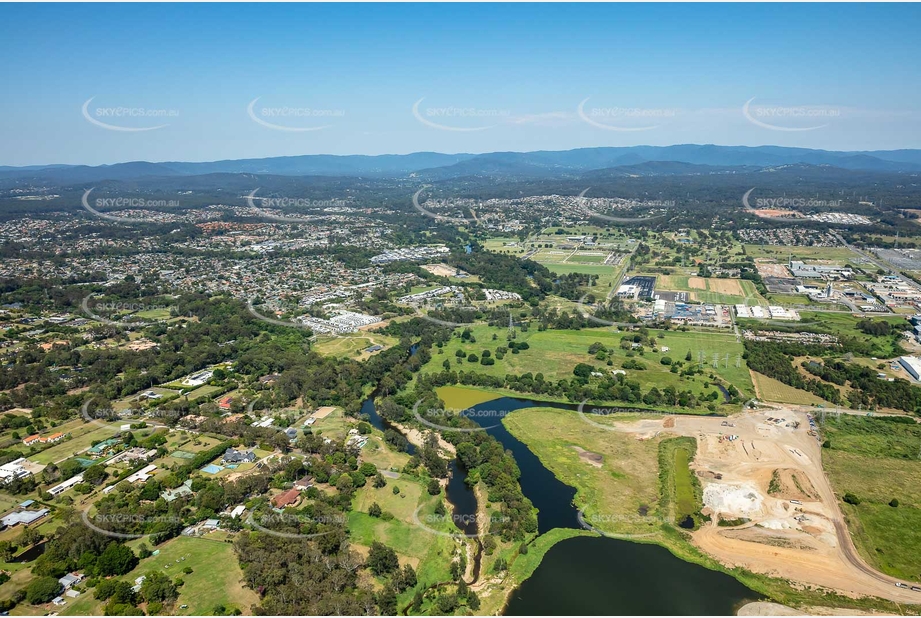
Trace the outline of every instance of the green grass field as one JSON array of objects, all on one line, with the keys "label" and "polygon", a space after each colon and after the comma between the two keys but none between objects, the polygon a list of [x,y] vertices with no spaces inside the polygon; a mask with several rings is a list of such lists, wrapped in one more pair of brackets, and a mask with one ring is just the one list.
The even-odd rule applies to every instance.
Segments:
[{"label": "green grass field", "polygon": [[693,482],[693,476],[689,466],[691,455],[687,448],[679,447],[673,451],[676,519],[678,523],[689,517],[693,518],[699,508]]},{"label": "green grass field", "polygon": [[[652,516],[660,504],[657,488],[657,440],[637,440],[633,437],[599,427],[614,421],[612,417],[591,418],[594,424],[588,422],[575,412],[548,408],[532,408],[513,412],[502,419],[506,428],[540,458],[541,462],[561,481],[576,488],[575,504],[584,510],[586,521],[597,528],[613,534],[652,534],[658,529],[659,520]],[[601,455],[600,467],[591,462],[584,452]],[[637,416],[617,415],[617,421],[626,421]],[[649,516],[640,515],[642,507],[646,507]]]},{"label": "green grass field", "polygon": [[[837,419],[829,417],[823,425],[823,435],[830,443],[830,448],[823,449],[823,465],[840,500],[845,493],[852,493],[860,499],[860,504],[853,505],[841,502],[849,528],[859,551],[867,561],[888,574],[908,580],[921,581],[921,562],[917,559],[921,552],[921,487],[917,482],[921,475],[921,461],[918,457],[921,446],[921,425],[896,423],[882,418],[842,415]],[[897,508],[889,505],[893,499],[899,500]]]},{"label": "green grass field", "polygon": [[[205,538],[177,537],[158,547],[159,554],[143,560],[136,568],[121,579],[131,582],[137,577],[159,570],[171,578],[180,577],[186,582],[179,590],[179,596],[171,612],[172,615],[210,615],[218,604],[239,609],[245,614],[252,614],[252,606],[258,603],[258,595],[252,590],[244,588],[242,581],[243,575],[231,544]],[[63,608],[62,615],[102,615],[103,604],[93,598],[92,592],[87,592]],[[186,566],[192,569],[191,575],[181,573]],[[187,609],[178,609],[183,604],[189,605]]]},{"label": "green grass field", "polygon": [[[348,517],[349,538],[359,551],[369,547],[375,541],[385,543],[398,554],[401,564],[411,564],[416,571],[419,583],[426,586],[450,580],[450,558],[456,543],[449,534],[443,535],[435,534],[419,526],[413,519],[418,507],[418,519],[432,529],[448,533],[457,531],[450,522],[442,520],[434,521],[434,509],[439,499],[428,494],[420,480],[403,476],[398,479],[387,479],[388,486],[380,489],[373,488],[370,483],[356,492],[353,508]],[[378,503],[384,511],[392,514],[394,519],[375,518],[366,513],[373,502]],[[397,485],[401,491],[400,495],[394,495],[391,489]]]},{"label": "green grass field", "polygon": [[856,259],[856,254],[844,247],[820,247],[798,246],[785,246],[759,245],[745,244],[746,254],[754,258],[774,258],[781,263],[787,262],[790,257],[794,260],[803,260],[807,261],[822,260],[837,261],[842,263]]},{"label": "green grass field", "polygon": [[317,352],[326,356],[346,357],[362,360],[368,358],[372,355],[363,350],[373,345],[381,345],[386,349],[398,343],[398,338],[384,335],[373,332],[362,332],[338,337],[319,336],[317,342],[312,346]]},{"label": "green grass field", "polygon": [[812,393],[787,385],[777,380],[756,372],[752,372],[755,387],[758,398],[764,401],[804,405],[811,405],[815,404],[832,405]]},{"label": "green grass field", "polygon": [[[470,343],[454,337],[444,346],[442,354],[436,348],[431,361],[423,368],[425,372],[443,371],[443,362],[449,359],[452,369],[477,372],[501,377],[507,374],[542,373],[547,380],[571,379],[573,367],[580,362],[590,364],[603,372],[619,369],[627,358],[627,352],[618,347],[622,334],[609,329],[558,330],[520,332],[517,341],[529,343],[530,348],[518,354],[508,353],[494,365],[488,366],[466,361],[457,363],[456,351],[462,350],[466,356],[472,353],[479,357],[485,349],[494,353],[497,347],[506,345],[506,329],[480,325],[471,328],[477,342]],[[670,347],[670,351],[654,353],[646,349],[644,356],[635,356],[647,366],[645,371],[627,370],[628,379],[637,380],[645,391],[654,386],[660,389],[670,385],[679,390],[688,390],[700,394],[709,392],[705,386],[710,380],[707,374],[713,372],[749,396],[754,396],[750,375],[741,356],[743,349],[732,333],[709,331],[651,331],[653,337],[663,332],[664,338],[656,339],[657,345]],[[682,361],[689,350],[692,354],[692,360],[697,361],[699,351],[703,353],[706,374],[691,378],[681,378],[659,362],[663,356]],[[613,349],[613,364],[609,366],[589,355],[587,351],[593,342],[600,342]],[[714,354],[719,357],[719,368],[712,368]],[[735,366],[738,359],[740,367]]]}]

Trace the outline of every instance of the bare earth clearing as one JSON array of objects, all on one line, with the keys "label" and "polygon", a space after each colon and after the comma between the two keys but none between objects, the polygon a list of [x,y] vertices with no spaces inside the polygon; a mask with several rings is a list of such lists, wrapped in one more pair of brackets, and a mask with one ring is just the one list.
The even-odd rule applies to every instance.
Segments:
[{"label": "bare earth clearing", "polygon": [[[816,438],[807,434],[809,427],[805,412],[784,408],[747,412],[726,419],[718,418],[670,417],[668,424],[661,419],[646,419],[616,425],[619,430],[634,434],[637,439],[646,439],[661,432],[694,437],[698,442],[697,454],[691,466],[700,479],[704,497],[704,513],[712,518],[691,536],[695,544],[727,566],[741,566],[755,572],[834,590],[845,595],[870,595],[902,603],[921,603],[921,593],[894,586],[897,580],[870,568],[859,556],[851,540],[830,484],[821,467],[821,447]],[[720,519],[731,521],[734,525],[717,526]],[[771,494],[769,489],[776,470],[778,474]]]}]

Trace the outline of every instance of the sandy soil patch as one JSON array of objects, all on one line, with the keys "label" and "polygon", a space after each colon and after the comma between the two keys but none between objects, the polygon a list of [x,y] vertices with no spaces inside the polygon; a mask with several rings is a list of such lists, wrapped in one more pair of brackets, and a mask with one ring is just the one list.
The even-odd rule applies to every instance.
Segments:
[{"label": "sandy soil patch", "polygon": [[310,415],[314,418],[323,419],[330,415],[336,408],[332,406],[325,406],[319,408]]},{"label": "sandy soil patch", "polygon": [[455,276],[458,270],[443,263],[424,265],[421,268],[437,276],[448,277]]},{"label": "sandy soil patch", "polygon": [[709,281],[710,290],[723,294],[731,295],[744,296],[746,295],[742,287],[740,280],[732,279],[727,279],[711,278]]},{"label": "sandy soil patch", "polygon": [[874,612],[869,612],[853,609],[844,609],[827,607],[811,606],[805,607],[802,611],[781,604],[769,602],[752,602],[741,607],[737,612],[737,616],[797,616],[805,614],[827,616],[847,616],[851,615],[862,616],[871,616],[894,615]]},{"label": "sandy soil patch", "polygon": [[764,498],[752,484],[733,484],[711,483],[704,488],[703,495],[704,505],[714,513],[725,515],[729,518],[750,517],[755,514],[761,514]]},{"label": "sandy soil patch", "polygon": [[418,429],[406,426],[395,422],[390,423],[405,435],[409,442],[420,448],[424,447],[425,438],[425,434],[429,433],[438,436],[438,445],[443,454],[448,454],[453,459],[456,455],[456,449],[453,444],[446,441],[436,432],[423,432]]},{"label": "sandy soil patch", "polygon": [[776,482],[779,486],[779,490],[770,493],[775,497],[787,499],[808,500],[813,500],[817,498],[817,493],[806,475],[793,469],[778,469],[772,476],[772,482],[776,477]]}]

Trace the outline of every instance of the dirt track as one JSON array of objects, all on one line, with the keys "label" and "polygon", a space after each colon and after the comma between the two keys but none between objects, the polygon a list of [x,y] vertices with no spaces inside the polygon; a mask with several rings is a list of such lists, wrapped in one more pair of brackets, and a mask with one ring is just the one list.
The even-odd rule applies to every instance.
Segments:
[{"label": "dirt track", "polygon": [[[692,465],[704,489],[705,514],[711,515],[711,521],[692,534],[693,543],[728,566],[742,566],[752,571],[835,590],[846,595],[870,595],[902,603],[921,603],[921,593],[894,586],[897,580],[873,569],[862,560],[852,542],[830,484],[821,467],[821,447],[816,438],[808,434],[809,426],[805,413],[799,410],[774,408],[726,418],[677,416],[673,427],[667,427],[658,419],[616,424],[619,429],[642,438],[661,432],[695,437],[698,442],[697,454]],[[749,519],[747,523],[731,526],[717,526],[719,518],[726,520]],[[768,491],[775,469],[780,473],[773,492]],[[779,422],[768,421],[768,417],[784,419]]]}]

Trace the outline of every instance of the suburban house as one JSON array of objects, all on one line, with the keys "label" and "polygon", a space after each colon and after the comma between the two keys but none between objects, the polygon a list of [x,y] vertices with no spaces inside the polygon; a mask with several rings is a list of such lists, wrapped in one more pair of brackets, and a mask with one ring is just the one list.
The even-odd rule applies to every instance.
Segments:
[{"label": "suburban house", "polygon": [[0,519],[0,524],[4,527],[13,527],[20,524],[27,525],[31,524],[46,516],[50,511],[46,508],[35,511],[22,510],[10,513]]},{"label": "suburban house", "polygon": [[63,586],[65,590],[69,589],[73,586],[79,583],[84,580],[84,575],[79,573],[73,572],[68,574],[58,579],[59,583]]},{"label": "suburban house", "polygon": [[271,500],[272,505],[276,508],[284,508],[296,504],[300,498],[300,489],[293,488],[275,496]]},{"label": "suburban house", "polygon": [[233,399],[231,396],[226,396],[221,398],[218,403],[218,407],[222,410],[227,411],[231,410],[231,406]]},{"label": "suburban house", "polygon": [[58,442],[65,438],[68,434],[58,432],[42,438],[39,434],[30,435],[22,440],[23,444],[28,446],[36,443],[45,444],[53,444]]},{"label": "suburban house", "polygon": [[18,458],[18,459],[0,466],[0,484],[9,484],[18,479],[29,477],[33,474],[23,466],[29,462],[24,458]]},{"label": "suburban house", "polygon": [[308,489],[314,485],[314,477],[308,475],[294,482],[294,488],[299,490],[304,491]]},{"label": "suburban house", "polygon": [[180,497],[193,495],[191,488],[192,482],[191,478],[178,487],[161,492],[160,496],[169,503]]},{"label": "suburban house", "polygon": [[222,463],[250,463],[255,461],[256,457],[255,453],[251,451],[239,451],[231,447],[226,450],[222,458]]}]

